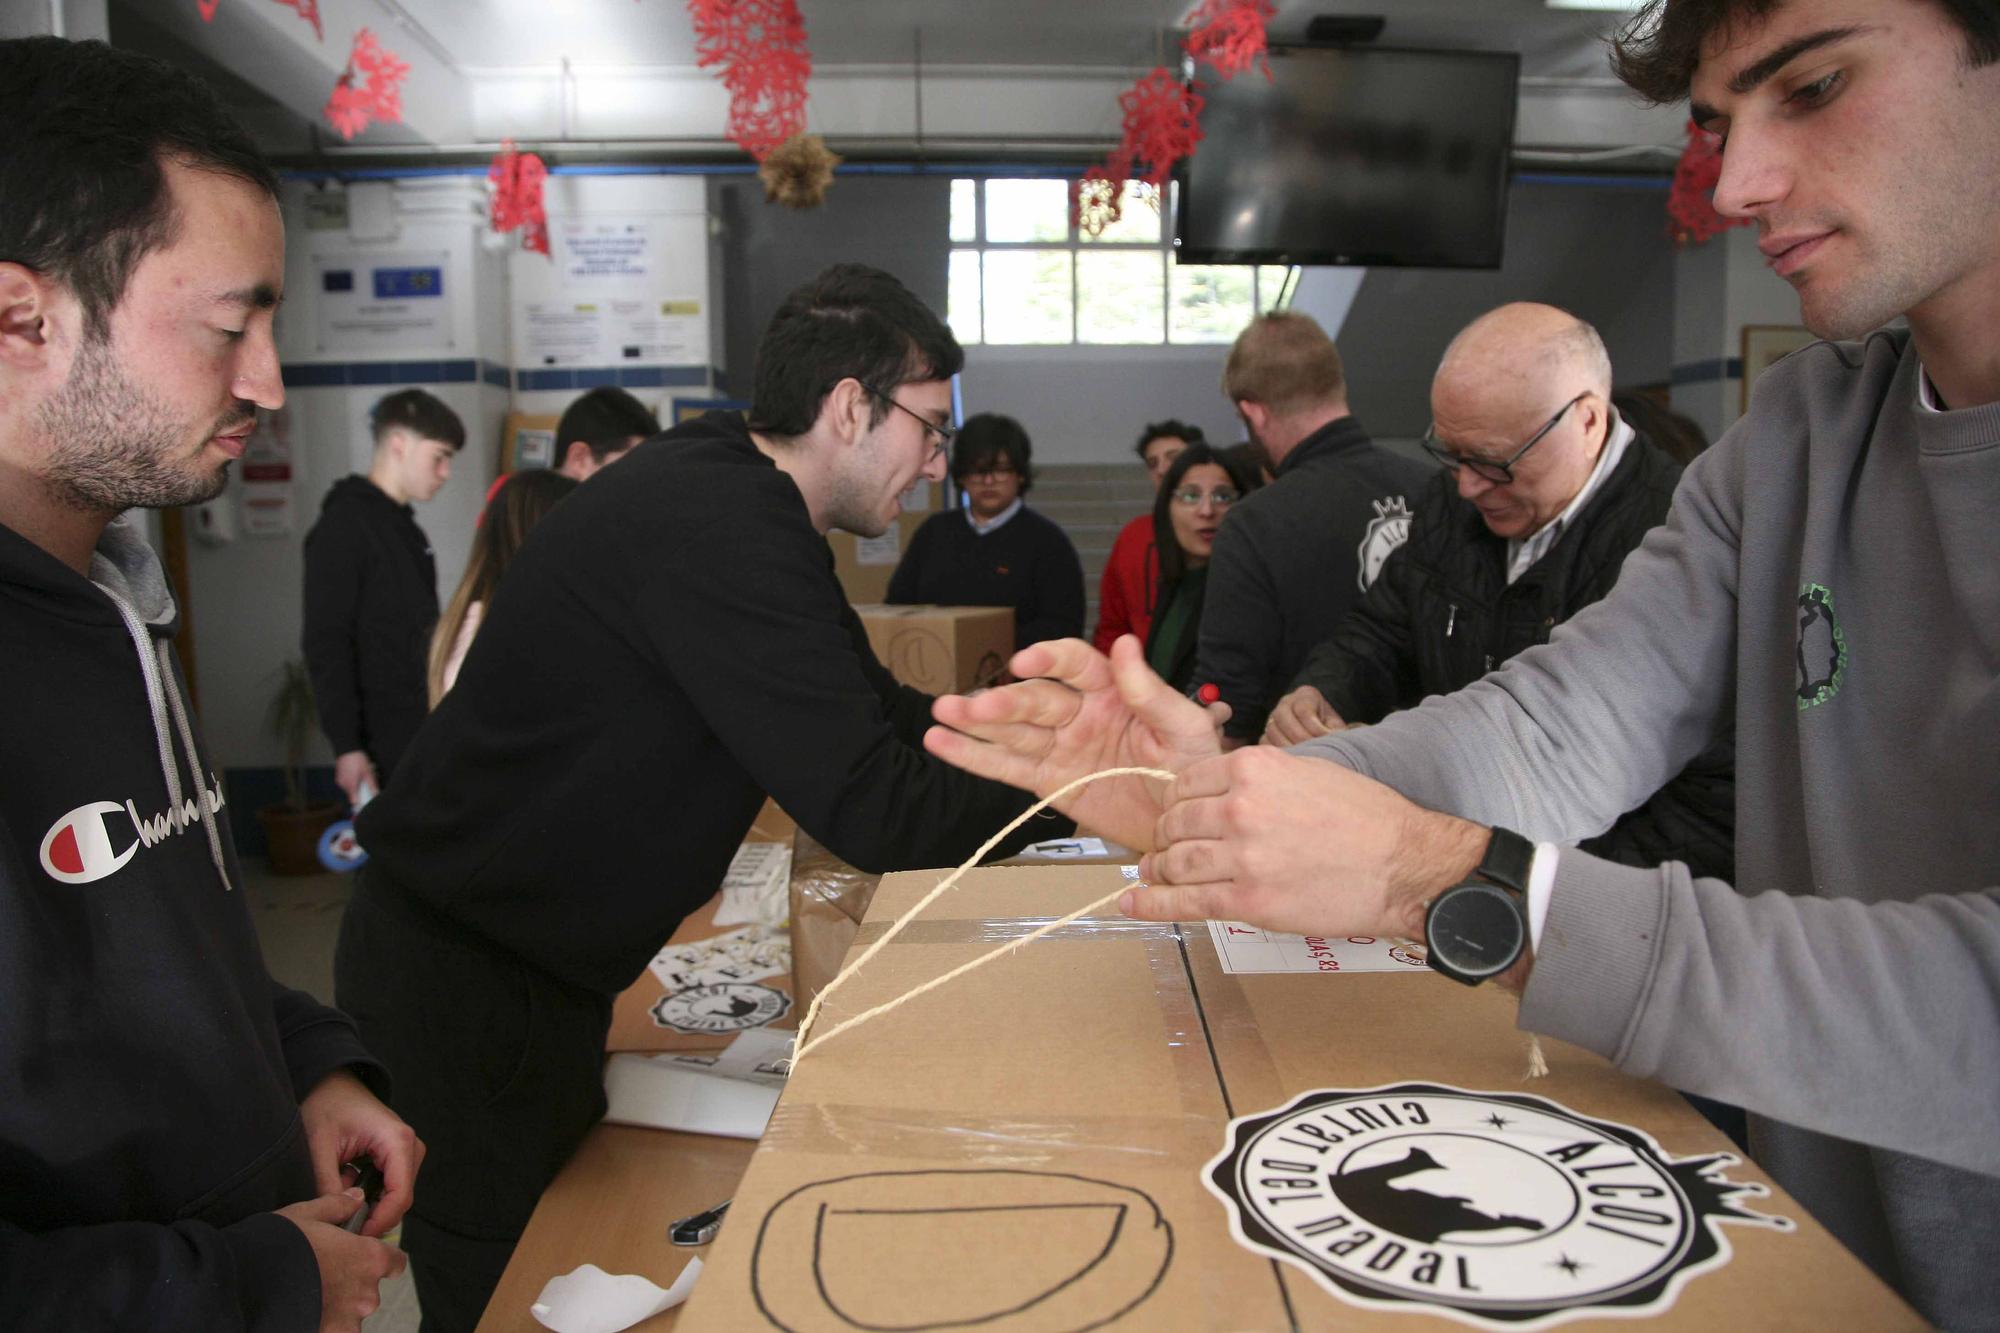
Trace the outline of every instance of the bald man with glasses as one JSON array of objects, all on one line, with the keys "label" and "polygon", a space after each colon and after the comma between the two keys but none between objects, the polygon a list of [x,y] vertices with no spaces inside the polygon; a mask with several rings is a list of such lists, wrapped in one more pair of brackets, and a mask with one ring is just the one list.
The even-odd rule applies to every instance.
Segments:
[{"label": "bald man with glasses", "polygon": [[[1592,326],[1553,306],[1517,302],[1486,313],[1462,331],[1447,348],[1432,384],[1433,424],[1421,442],[1446,469],[1417,504],[1410,534],[1333,636],[1314,648],[1290,693],[1275,707],[1262,738],[1266,744],[1291,745],[1352,725],[1364,724],[1471,683],[1527,648],[1547,641],[1553,628],[1610,591],[1626,556],[1665,518],[1681,468],[1621,419],[1610,405],[1612,369],[1602,341]],[[1582,847],[1609,860],[1636,866],[1683,860],[1699,874],[1728,880],[1734,876],[1734,748],[1726,741],[1699,757],[1661,790]]]}]

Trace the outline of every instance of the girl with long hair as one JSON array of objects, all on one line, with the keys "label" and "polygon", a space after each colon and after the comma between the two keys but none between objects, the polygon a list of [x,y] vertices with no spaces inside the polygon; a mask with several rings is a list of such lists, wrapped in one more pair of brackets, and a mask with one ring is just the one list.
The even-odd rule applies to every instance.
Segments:
[{"label": "girl with long hair", "polygon": [[427,685],[429,706],[434,709],[454,681],[500,578],[530,531],[579,482],[552,470],[540,469],[512,474],[495,490],[482,513],[464,574],[433,632],[428,658]]}]

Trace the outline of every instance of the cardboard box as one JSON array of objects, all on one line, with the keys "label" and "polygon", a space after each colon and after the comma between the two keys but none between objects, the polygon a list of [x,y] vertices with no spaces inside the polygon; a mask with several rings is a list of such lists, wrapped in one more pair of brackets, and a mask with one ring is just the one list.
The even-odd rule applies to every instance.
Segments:
[{"label": "cardboard box", "polygon": [[504,473],[522,469],[555,466],[555,434],[560,418],[557,414],[515,412],[507,413],[503,423],[499,470]]},{"label": "cardboard box", "polygon": [[[1551,1075],[1530,1082],[1513,998],[1491,987],[1470,991],[1427,971],[1250,974],[1226,971],[1206,926],[1151,925],[1112,916],[1086,919],[809,1051],[794,1071],[679,1326],[684,1330],[914,1328],[1342,1329],[1628,1327],[1636,1314],[1663,1328],[1916,1329],[1922,1322],[1807,1215],[1672,1092],[1558,1042],[1545,1042]],[[1098,897],[1125,881],[1121,866],[976,870],[832,996],[820,1032]],[[869,944],[939,876],[912,871],[884,877],[855,944]]]},{"label": "cardboard box", "polygon": [[930,694],[961,692],[990,685],[1003,673],[1014,651],[1013,608],[1005,607],[894,606],[857,604],[855,608],[862,620],[877,657],[899,681]]},{"label": "cardboard box", "polygon": [[851,604],[879,603],[886,594],[895,569],[917,528],[931,516],[927,512],[906,512],[898,516],[896,523],[879,538],[861,538],[840,530],[829,531],[826,538],[834,553],[836,576]]},{"label": "cardboard box", "polygon": [[[662,1007],[672,992],[650,968],[615,999],[612,1020],[605,1047],[610,1051],[678,1051],[719,1049],[748,1026],[795,1027],[798,1017],[790,972],[749,982],[726,994],[698,995],[679,1005]],[[743,929],[737,925],[721,926],[715,920],[721,902],[719,894],[685,919],[668,942],[668,948],[694,944]],[[743,841],[790,844],[797,827],[773,802],[767,801]],[[737,1018],[725,1018],[725,1011],[733,1007],[746,1010]]]}]

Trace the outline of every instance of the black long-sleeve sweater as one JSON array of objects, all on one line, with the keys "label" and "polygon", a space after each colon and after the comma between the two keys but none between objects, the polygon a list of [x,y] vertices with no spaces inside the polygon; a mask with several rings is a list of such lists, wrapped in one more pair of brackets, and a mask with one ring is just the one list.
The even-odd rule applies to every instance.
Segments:
[{"label": "black long-sleeve sweater", "polygon": [[425,670],[430,636],[439,616],[434,555],[409,506],[398,502],[358,474],[332,486],[304,545],[304,608],[301,643],[323,729],[337,754],[365,749],[385,783],[427,713]]},{"label": "black long-sleeve sweater", "polygon": [[918,529],[894,573],[885,600],[893,604],[929,604],[1014,607],[1016,649],[1044,640],[1081,636],[1085,607],[1083,570],[1074,546],[1058,524],[1025,506],[1001,527],[980,535],[961,511],[946,511],[933,516]]},{"label": "black long-sleeve sweater", "polygon": [[[712,895],[766,793],[841,857],[869,871],[955,865],[1031,802],[1025,793],[953,770],[920,750],[931,698],[895,682],[877,661],[834,576],[831,554],[792,479],[756,450],[739,416],[715,412],[657,437],[559,505],[533,532],[498,589],[456,684],[419,734],[396,781],[358,820],[377,880],[572,985],[616,993],[636,978],[683,917]],[[1068,830],[1068,820],[1035,819],[995,854]]]}]

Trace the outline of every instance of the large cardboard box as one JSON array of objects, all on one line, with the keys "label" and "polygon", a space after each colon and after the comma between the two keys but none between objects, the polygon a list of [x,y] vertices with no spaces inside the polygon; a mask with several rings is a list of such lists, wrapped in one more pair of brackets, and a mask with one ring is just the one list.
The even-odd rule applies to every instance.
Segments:
[{"label": "large cardboard box", "polygon": [[1003,674],[1015,648],[1012,607],[893,606],[856,604],[856,608],[877,657],[900,682],[931,694],[960,692],[992,685]]},{"label": "large cardboard box", "polygon": [[[1550,1076],[1529,1081],[1512,998],[1492,987],[1473,991],[1396,960],[1397,972],[1229,972],[1206,927],[1141,924],[1113,916],[1088,918],[809,1051],[794,1071],[679,1327],[683,1329],[1232,1329],[1629,1328],[1638,1315],[1665,1329],[1917,1329],[1921,1321],[1676,1095],[1575,1048],[1547,1041]],[[833,994],[820,1032],[1100,896],[1124,881],[1121,866],[977,870]],[[885,876],[856,941],[857,954],[938,879],[938,871]],[[1346,942],[1304,941],[1314,955]]]},{"label": "large cardboard box", "polygon": [[[752,1026],[794,1027],[799,1016],[792,999],[791,971],[735,985],[725,992],[694,994],[678,1005],[663,1003],[675,994],[651,968],[615,999],[606,1048],[610,1051],[681,1051],[718,1049],[727,1045],[737,1033]],[[717,925],[716,918],[721,902],[720,893],[682,921],[668,943],[669,949],[698,944],[746,929],[739,925]],[[794,822],[768,799],[743,841],[790,845],[796,829]]]}]

